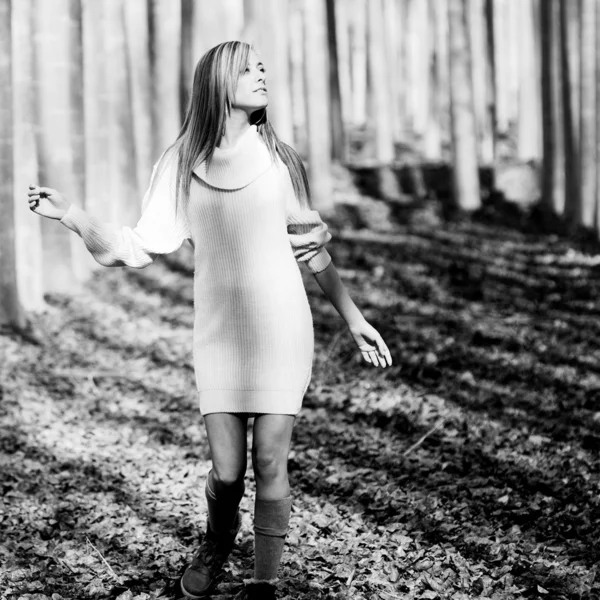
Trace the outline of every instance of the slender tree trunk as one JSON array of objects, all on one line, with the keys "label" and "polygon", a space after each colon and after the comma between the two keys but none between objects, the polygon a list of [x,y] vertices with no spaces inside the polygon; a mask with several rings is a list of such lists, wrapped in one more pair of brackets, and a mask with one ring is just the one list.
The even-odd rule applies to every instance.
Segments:
[{"label": "slender tree trunk", "polygon": [[497,43],[494,49],[497,79],[496,97],[497,117],[497,131],[502,137],[510,134],[511,118],[513,114],[511,96],[512,92],[511,70],[513,69],[512,60],[515,44],[508,41],[514,39],[514,30],[511,25],[511,2],[514,6],[514,0],[495,0],[494,37]]},{"label": "slender tree trunk", "polygon": [[[486,46],[485,50],[486,56],[486,94],[487,104],[486,109],[491,131],[491,147],[489,151],[491,163],[495,165],[497,157],[497,79],[495,53],[496,38],[495,33],[495,21],[494,0],[485,0],[485,6],[484,8],[485,14]],[[492,187],[494,186],[494,182],[492,182]]]},{"label": "slender tree trunk", "polygon": [[130,92],[130,74],[127,67],[128,59],[125,37],[124,7],[121,3],[112,1],[105,4],[106,26],[104,33],[106,48],[107,79],[105,83],[108,93],[108,110],[106,127],[108,131],[110,196],[110,211],[108,215],[110,221],[133,226],[139,217],[141,203],[138,198],[138,191],[135,136],[133,124],[134,116],[132,108],[132,98]]},{"label": "slender tree trunk", "polygon": [[[109,129],[107,120],[110,92],[107,84],[108,80],[107,45],[104,33],[108,27],[106,20],[106,3],[95,0],[84,0],[82,16],[83,25],[84,69],[84,118],[86,167],[85,168],[85,208],[92,215],[104,220],[111,214],[109,208],[112,200],[109,138]],[[92,259],[98,269],[102,267]]]},{"label": "slender tree trunk", "polygon": [[352,16],[350,32],[352,75],[353,125],[359,127],[364,126],[366,121],[367,75],[366,14],[366,0],[352,0],[353,4],[352,9]]},{"label": "slender tree trunk", "polygon": [[368,53],[369,111],[372,116],[370,120],[375,133],[375,159],[378,165],[379,188],[384,198],[399,200],[402,198],[396,177],[391,167],[395,157],[394,152],[393,127],[393,108],[391,104],[390,75],[386,52],[384,16],[384,6],[382,0],[369,0],[367,13],[368,47]]},{"label": "slender tree trunk", "polygon": [[409,7],[409,32],[410,40],[409,51],[410,75],[409,92],[411,99],[411,106],[413,129],[418,147],[422,150],[424,137],[428,127],[430,104],[430,81],[429,72],[431,56],[431,43],[429,25],[428,3],[421,0],[410,0]]},{"label": "slender tree trunk", "polygon": [[424,155],[427,160],[440,162],[443,158],[443,141],[444,119],[449,109],[449,100],[447,94],[448,79],[447,74],[448,65],[447,52],[447,8],[445,0],[429,0],[428,5],[431,31],[432,51],[428,73],[431,88],[429,117],[424,143]]},{"label": "slender tree trunk", "polygon": [[[600,32],[596,31],[596,110],[596,155],[597,159],[600,159]],[[596,232],[600,234],[600,169],[596,168],[596,201],[595,224]],[[596,6],[596,22],[597,26],[600,25],[600,7]]]},{"label": "slender tree trunk", "polygon": [[[123,4],[125,24],[125,39],[127,55],[127,71],[129,78],[130,99],[137,180],[136,185],[136,196],[141,198],[147,187],[151,174],[153,164],[156,158],[152,153],[152,91],[150,49],[149,14],[147,0],[127,0]],[[179,97],[184,97],[182,92]]]},{"label": "slender tree trunk", "polygon": [[455,201],[458,207],[464,210],[473,210],[479,208],[481,203],[478,173],[476,135],[473,99],[470,50],[466,17],[466,0],[448,0],[449,33],[450,85],[453,153],[453,178]]},{"label": "slender tree trunk", "polygon": [[312,203],[315,209],[327,213],[333,209],[331,166],[330,111],[328,76],[326,10],[321,0],[304,0],[305,33],[304,58],[304,69],[305,87],[311,90],[307,96],[309,176],[312,195]]},{"label": "slender tree trunk", "polygon": [[381,0],[369,0],[367,16],[368,30],[368,86],[371,98],[370,109],[375,136],[375,157],[378,163],[389,165],[394,157],[394,151],[392,131],[392,112],[389,100],[389,91],[388,86],[389,72],[386,59],[384,40],[383,8]]},{"label": "slender tree trunk", "polygon": [[294,147],[301,156],[306,157],[308,153],[307,112],[307,95],[304,83],[304,49],[305,41],[303,6],[299,3],[294,3],[291,7],[288,31],[290,42],[290,60],[292,100],[292,114]]},{"label": "slender tree trunk", "polygon": [[13,114],[14,199],[15,209],[17,272],[19,295],[25,310],[41,310],[45,305],[43,298],[41,219],[31,213],[25,199],[25,193],[29,185],[37,181],[38,173],[37,154],[35,140],[36,102],[33,81],[33,62],[34,54],[32,45],[34,20],[33,5],[32,0],[20,0],[12,3],[12,16]]},{"label": "slender tree trunk", "polygon": [[539,69],[536,51],[533,22],[533,0],[520,0],[518,41],[519,49],[519,104],[517,138],[517,157],[524,161],[541,158],[540,142],[540,125],[539,121],[540,109],[539,84]]},{"label": "slender tree trunk", "polygon": [[473,66],[473,80],[474,98],[476,110],[476,121],[478,137],[478,154],[480,162],[486,165],[493,165],[494,153],[494,139],[493,126],[490,116],[490,65],[488,60],[486,30],[486,13],[485,0],[470,0],[470,30],[472,46]]},{"label": "slender tree trunk", "polygon": [[563,213],[565,197],[565,162],[562,100],[561,89],[562,76],[560,66],[560,53],[559,0],[547,0],[539,4],[541,31],[541,61],[543,148],[542,183],[542,201],[546,211],[552,214],[559,215]]},{"label": "slender tree trunk", "polygon": [[392,137],[394,142],[401,142],[401,119],[399,101],[399,90],[402,83],[400,74],[401,70],[400,55],[399,49],[400,49],[399,39],[402,34],[400,26],[401,25],[399,16],[400,8],[397,0],[383,0],[383,8],[385,35],[385,49],[389,71],[388,73],[389,103],[391,107],[391,115],[392,121],[390,125],[392,132]]},{"label": "slender tree trunk", "polygon": [[[565,154],[565,216],[568,222],[572,227],[576,227],[581,221],[581,191],[579,181],[579,143],[578,94],[574,93],[572,89],[575,85],[579,89],[578,30],[573,28],[572,21],[576,19],[579,25],[579,18],[578,13],[574,12],[570,3],[566,0],[560,0],[560,36],[561,44],[560,53],[561,59],[563,115]],[[573,71],[575,65],[578,72]]]},{"label": "slender tree trunk", "polygon": [[244,5],[245,24],[242,38],[253,44],[260,55],[267,70],[267,85],[269,93],[269,104],[268,111],[269,117],[278,135],[284,142],[291,143],[293,139],[293,125],[290,90],[290,72],[289,41],[287,33],[287,28],[289,12],[289,0],[245,0]]},{"label": "slender tree trunk", "polygon": [[596,119],[596,50],[597,6],[596,0],[581,0],[581,6],[580,21],[581,25],[580,36],[580,83],[581,87],[580,96],[580,157],[581,205],[578,211],[580,216],[579,223],[587,228],[594,228],[596,221],[596,200],[597,196],[596,181],[597,160]]},{"label": "slender tree trunk", "polygon": [[339,161],[343,160],[345,154],[344,127],[342,115],[342,101],[340,85],[339,64],[337,45],[336,25],[337,21],[335,0],[326,0],[327,18],[329,61],[329,83],[331,102],[331,129],[332,151],[332,158]]},{"label": "slender tree trunk", "polygon": [[[37,147],[39,152],[40,184],[56,188],[75,201],[81,201],[84,191],[78,188],[82,180],[74,174],[78,162],[74,156],[73,140],[80,135],[73,130],[79,126],[81,119],[81,108],[73,104],[76,94],[73,90],[73,85],[80,85],[80,76],[74,77],[72,62],[74,56],[78,56],[79,50],[74,46],[72,2],[68,0],[56,0],[51,3],[41,0],[36,0],[35,5],[35,70],[37,90]],[[41,225],[43,240],[44,257],[43,274],[45,291],[70,292],[77,288],[89,271],[89,259],[83,249],[83,242],[66,228],[53,220],[43,219]]]},{"label": "slender tree trunk", "polygon": [[154,133],[153,148],[153,161],[157,160],[160,156],[175,140],[180,130],[181,124],[180,82],[181,5],[170,0],[152,0],[150,17],[151,33],[151,65],[152,69],[153,129]]},{"label": "slender tree trunk", "polygon": [[2,199],[2,219],[0,219],[0,325],[7,325],[22,329],[26,326],[25,314],[19,298],[17,274],[17,258],[15,236],[15,207],[13,202],[14,192],[13,122],[12,73],[11,0],[0,0],[0,79],[3,83],[0,87],[0,199]]},{"label": "slender tree trunk", "polygon": [[[336,34],[338,65],[338,72],[340,89],[342,121],[344,128],[344,138],[346,138],[346,128],[352,123],[352,88],[350,50],[350,34],[349,30],[350,24],[349,5],[347,0],[335,0],[336,27]],[[344,149],[344,160],[346,157],[346,146]],[[344,139],[344,145],[348,140]]]}]

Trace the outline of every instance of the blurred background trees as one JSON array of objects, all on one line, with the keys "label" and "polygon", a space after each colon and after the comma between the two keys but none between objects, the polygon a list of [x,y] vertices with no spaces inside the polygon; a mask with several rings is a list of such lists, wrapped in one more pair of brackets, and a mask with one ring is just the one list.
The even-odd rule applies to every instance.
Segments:
[{"label": "blurred background trees", "polygon": [[[240,39],[254,43],[266,63],[270,100],[269,114],[281,138],[296,147],[306,160],[312,185],[314,207],[326,216],[333,208],[332,166],[337,162],[350,169],[371,168],[377,175],[381,199],[408,204],[434,195],[421,174],[432,165],[449,165],[451,195],[443,200],[462,212],[476,211],[495,193],[504,192],[510,200],[515,173],[530,179],[526,203],[541,207],[541,213],[563,221],[573,233],[600,230],[600,177],[596,167],[600,145],[600,22],[598,0],[220,0],[0,0],[0,68],[3,83],[0,110],[0,152],[2,224],[0,228],[0,322],[22,324],[24,310],[40,309],[46,292],[76,290],[97,267],[78,238],[57,224],[30,215],[25,199],[28,184],[35,182],[57,188],[97,217],[134,226],[153,163],[176,136],[188,101],[194,66],[205,50],[222,41]],[[403,187],[399,171],[409,166],[413,183],[411,190]],[[487,170],[491,184],[482,185],[481,170]]]}]

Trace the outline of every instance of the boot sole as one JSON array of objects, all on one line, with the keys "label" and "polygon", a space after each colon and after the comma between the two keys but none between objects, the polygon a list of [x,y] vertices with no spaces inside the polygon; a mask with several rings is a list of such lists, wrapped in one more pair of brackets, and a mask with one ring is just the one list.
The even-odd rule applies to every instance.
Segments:
[{"label": "boot sole", "polygon": [[209,597],[212,593],[216,586],[216,582],[213,583],[203,592],[200,595],[191,593],[185,589],[182,580],[179,580],[179,586],[181,591],[185,597],[194,600],[202,600]]}]

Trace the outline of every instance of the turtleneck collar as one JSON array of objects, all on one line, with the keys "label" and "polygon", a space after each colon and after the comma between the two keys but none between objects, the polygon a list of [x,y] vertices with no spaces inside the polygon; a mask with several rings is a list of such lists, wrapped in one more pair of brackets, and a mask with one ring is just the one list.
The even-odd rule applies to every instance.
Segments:
[{"label": "turtleneck collar", "polygon": [[216,188],[231,190],[240,189],[247,186],[272,167],[272,159],[268,149],[261,138],[256,125],[251,125],[241,136],[233,147],[225,149],[215,148],[210,162],[202,161],[192,170],[197,176],[209,185]]}]

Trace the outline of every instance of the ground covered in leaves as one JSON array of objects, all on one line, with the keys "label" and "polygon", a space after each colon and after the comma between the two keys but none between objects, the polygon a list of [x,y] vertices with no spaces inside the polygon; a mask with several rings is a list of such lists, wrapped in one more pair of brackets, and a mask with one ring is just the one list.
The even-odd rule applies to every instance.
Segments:
[{"label": "ground covered in leaves", "polygon": [[[476,222],[442,224],[423,217],[400,223],[388,205],[368,198],[339,207],[339,219],[332,217],[330,252],[355,302],[388,343],[395,363],[383,371],[363,362],[342,322],[307,271],[302,270],[314,315],[316,350],[312,382],[296,426],[289,468],[295,503],[281,571],[281,598],[332,599],[591,599],[600,596],[600,545],[600,258],[559,237],[529,234]],[[142,270],[101,269],[79,296],[50,295],[46,312],[34,317],[34,339],[7,332],[0,337],[1,482],[0,597],[8,599],[122,599],[176,598],[171,590],[204,525],[203,481],[210,467],[208,446],[195,398],[191,348],[193,298],[189,256],[183,253]],[[215,598],[230,598],[243,578],[252,575],[252,475],[249,470],[241,536]]]}]

